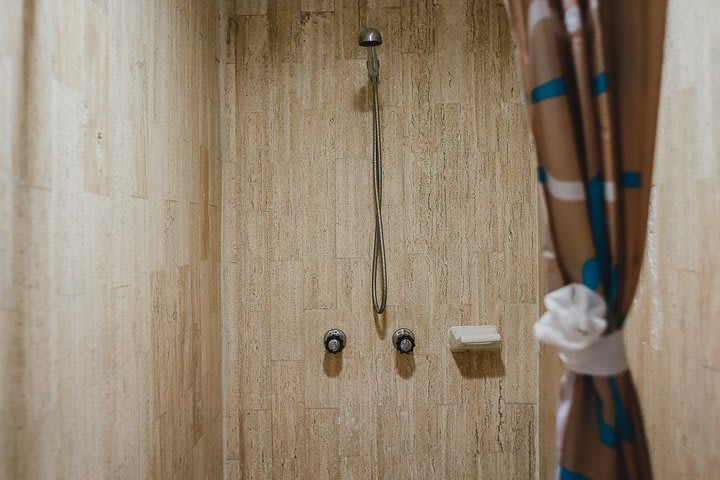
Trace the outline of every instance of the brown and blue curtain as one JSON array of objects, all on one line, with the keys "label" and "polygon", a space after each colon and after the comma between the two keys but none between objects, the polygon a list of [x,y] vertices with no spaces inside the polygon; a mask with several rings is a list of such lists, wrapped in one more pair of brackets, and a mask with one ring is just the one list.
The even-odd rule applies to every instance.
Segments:
[{"label": "brown and blue curtain", "polygon": [[[518,50],[518,57],[538,159],[538,175],[543,188],[555,260],[566,288],[555,300],[546,298],[548,309],[560,305],[554,326],[552,319],[538,327],[565,330],[538,336],[543,340],[559,335],[562,339],[548,342],[568,351],[559,412],[558,478],[563,480],[650,479],[652,475],[640,408],[631,375],[624,365],[621,329],[631,306],[643,259],[652,171],[667,0],[505,0]],[[600,329],[597,339],[583,340],[584,327]],[[573,326],[564,325],[566,315],[586,318]],[[576,368],[571,357],[582,353],[584,365]]]}]

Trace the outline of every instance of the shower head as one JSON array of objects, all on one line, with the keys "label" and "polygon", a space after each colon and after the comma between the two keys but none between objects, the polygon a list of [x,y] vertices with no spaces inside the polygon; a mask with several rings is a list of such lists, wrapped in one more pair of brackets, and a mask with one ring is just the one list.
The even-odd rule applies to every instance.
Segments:
[{"label": "shower head", "polygon": [[379,71],[379,62],[374,47],[378,46],[382,44],[382,38],[380,32],[374,28],[365,28],[360,32],[358,40],[360,47],[367,47],[367,61],[368,75],[371,81],[376,85],[378,81]]},{"label": "shower head", "polygon": [[365,28],[360,32],[358,40],[360,46],[365,47],[373,47],[378,46],[382,44],[382,38],[380,33],[377,29],[373,28]]}]

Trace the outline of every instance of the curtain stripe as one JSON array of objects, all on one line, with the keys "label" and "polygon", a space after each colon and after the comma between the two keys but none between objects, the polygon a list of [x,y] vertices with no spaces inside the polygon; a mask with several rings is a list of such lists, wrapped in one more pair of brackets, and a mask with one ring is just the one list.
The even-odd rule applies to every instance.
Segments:
[{"label": "curtain stripe", "polygon": [[536,103],[563,95],[567,92],[564,78],[563,77],[559,77],[539,85],[532,90],[531,95],[531,99],[532,103]]},{"label": "curtain stripe", "polygon": [[560,471],[559,480],[590,480],[590,478],[586,476],[573,472],[562,467],[560,467]]},{"label": "curtain stripe", "polygon": [[[605,181],[604,186],[604,197],[606,202],[614,202],[617,200],[617,196],[615,182],[611,181]],[[538,166],[537,169],[537,178],[542,185],[548,181],[548,174],[545,168]]]},{"label": "curtain stripe", "polygon": [[[606,423],[604,419],[603,408],[603,402],[600,396],[597,392],[594,392],[595,400],[595,410],[598,427],[599,435],[601,443],[609,447],[614,448],[617,446],[617,433],[614,428]],[[588,376],[588,381],[592,381]]]},{"label": "curtain stripe", "polygon": [[632,441],[633,438],[631,426],[621,398],[616,378],[610,377],[608,380],[612,394],[615,410],[618,428],[622,437],[626,441]]},{"label": "curtain stripe", "polygon": [[580,8],[576,5],[572,5],[565,10],[564,20],[566,28],[569,33],[573,33],[578,32],[581,28],[582,23],[581,16]]},{"label": "curtain stripe", "polygon": [[531,2],[528,8],[528,26],[530,30],[537,25],[541,20],[547,19],[552,17],[552,11],[549,6],[547,2],[539,1]]},{"label": "curtain stripe", "polygon": [[583,264],[582,269],[582,276],[583,284],[592,290],[596,290],[600,286],[601,282],[601,274],[599,266],[597,259],[593,257],[589,259]]},{"label": "curtain stripe", "polygon": [[581,181],[567,181],[557,180],[548,173],[547,175],[546,188],[549,194],[560,200],[569,201],[584,201],[586,197],[585,194],[585,189]]},{"label": "curtain stripe", "polygon": [[608,91],[608,85],[607,76],[606,72],[602,72],[593,78],[592,83],[592,95],[597,96]]},{"label": "curtain stripe", "polygon": [[545,170],[542,166],[538,166],[537,169],[537,173],[538,181],[541,183],[545,183],[547,180],[547,174]]},{"label": "curtain stripe", "polygon": [[615,183],[611,181],[606,181],[604,185],[604,196],[606,202],[612,202],[616,201],[617,196],[616,195],[616,190]]},{"label": "curtain stripe", "polygon": [[625,188],[640,188],[642,185],[642,174],[639,172],[630,171],[626,171],[622,173],[621,180],[621,185]]},{"label": "curtain stripe", "polygon": [[585,189],[581,181],[570,181],[560,180],[552,176],[546,169],[539,167],[538,170],[538,180],[545,185],[547,192],[555,198],[565,201],[584,201],[586,197],[585,193]]},{"label": "curtain stripe", "polygon": [[[587,201],[590,219],[591,231],[592,236],[600,271],[601,282],[609,282],[610,254],[609,238],[605,208],[605,203],[604,180],[602,175],[597,175],[588,182],[588,197]],[[606,292],[610,290],[606,287]]]}]

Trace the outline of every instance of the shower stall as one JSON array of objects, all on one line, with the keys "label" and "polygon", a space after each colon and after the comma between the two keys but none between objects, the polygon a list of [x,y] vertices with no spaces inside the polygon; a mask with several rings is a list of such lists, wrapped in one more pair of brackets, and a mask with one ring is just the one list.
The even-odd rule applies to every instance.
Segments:
[{"label": "shower stall", "polygon": [[[331,0],[159,2],[101,0],[1,2],[6,20],[0,30],[0,97],[2,101],[0,187],[0,386],[0,478],[452,479],[537,478],[538,348],[530,329],[537,315],[536,192],[530,142],[505,11],[496,1],[349,1]],[[496,324],[504,340],[499,352],[450,353],[447,336],[449,326]]]},{"label": "shower stall", "polygon": [[[538,349],[530,328],[538,314],[535,174],[525,112],[505,10],[498,2],[334,2],[249,4],[232,12],[221,70],[226,94],[222,113],[222,221],[225,471],[226,478],[535,479],[538,400]],[[504,340],[502,352],[450,353],[446,337],[449,326],[496,324]]]}]

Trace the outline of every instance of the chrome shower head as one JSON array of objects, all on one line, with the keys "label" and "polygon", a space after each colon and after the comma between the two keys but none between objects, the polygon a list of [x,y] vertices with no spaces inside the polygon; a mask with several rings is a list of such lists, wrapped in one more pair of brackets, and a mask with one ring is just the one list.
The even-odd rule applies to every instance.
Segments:
[{"label": "chrome shower head", "polygon": [[367,48],[367,61],[368,75],[371,81],[375,84],[377,84],[379,75],[379,62],[374,47],[378,46],[382,44],[382,38],[380,32],[374,28],[365,28],[360,32],[358,40],[360,46]]},{"label": "chrome shower head", "polygon": [[377,29],[373,28],[365,28],[360,32],[358,40],[360,46],[365,47],[373,47],[378,46],[382,44],[382,38],[380,33]]}]

